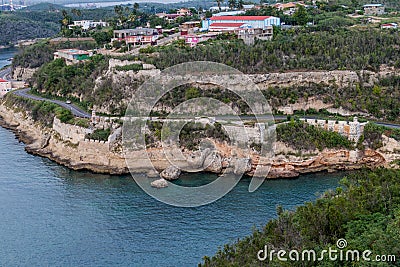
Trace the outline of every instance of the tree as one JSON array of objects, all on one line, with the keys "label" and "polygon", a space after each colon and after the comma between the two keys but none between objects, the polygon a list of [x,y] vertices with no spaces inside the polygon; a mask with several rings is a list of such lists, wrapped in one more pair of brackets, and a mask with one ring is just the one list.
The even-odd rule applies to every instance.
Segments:
[{"label": "tree", "polygon": [[216,0],[219,10],[220,12],[221,10],[221,4],[222,0]]},{"label": "tree", "polygon": [[70,16],[66,10],[62,10],[62,20],[60,20],[61,28],[61,34],[64,36],[66,36],[70,34],[70,32],[68,26],[69,25],[71,24],[72,20],[71,16]]},{"label": "tree", "polygon": [[298,5],[297,9],[293,15],[293,17],[298,25],[306,25],[309,20],[309,16],[307,11],[305,7],[301,5]]},{"label": "tree", "polygon": [[244,7],[244,1],[243,0],[239,0],[237,5],[239,9],[243,9]]},{"label": "tree", "polygon": [[126,20],[126,18],[124,14],[124,8],[120,5],[114,7],[114,12],[116,13],[118,20],[119,24],[122,25]]},{"label": "tree", "polygon": [[234,9],[237,5],[237,4],[236,0],[229,0],[228,3],[230,9]]},{"label": "tree", "polygon": [[135,2],[133,6],[133,8],[136,12],[139,8],[139,4]]},{"label": "tree", "polygon": [[71,13],[77,16],[78,17],[82,16],[82,14],[80,10],[79,9],[75,9],[75,8],[71,10]]}]

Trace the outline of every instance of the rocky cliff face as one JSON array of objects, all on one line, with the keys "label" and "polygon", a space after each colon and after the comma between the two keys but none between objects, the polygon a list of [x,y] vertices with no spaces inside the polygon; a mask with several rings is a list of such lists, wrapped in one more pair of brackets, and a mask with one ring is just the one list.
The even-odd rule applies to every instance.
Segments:
[{"label": "rocky cliff face", "polygon": [[389,166],[389,160],[400,159],[400,144],[392,139],[388,139],[384,148],[379,151],[368,150],[362,151],[335,150],[309,151],[301,156],[294,156],[297,152],[282,143],[277,144],[276,155],[272,158],[261,158],[256,151],[249,153],[241,150],[226,143],[216,143],[216,151],[194,152],[183,150],[182,156],[174,155],[177,150],[163,151],[158,148],[152,148],[147,151],[138,151],[127,156],[130,163],[128,168],[124,154],[119,150],[115,148],[116,143],[99,142],[84,140],[76,144],[64,139],[53,129],[41,126],[22,113],[15,112],[5,107],[0,105],[0,115],[2,119],[2,125],[13,130],[23,142],[27,144],[26,148],[28,152],[46,157],[75,170],[90,170],[97,173],[124,174],[131,172],[147,172],[152,171],[151,163],[146,159],[148,154],[154,166],[159,172],[163,171],[163,177],[167,179],[174,179],[179,176],[180,170],[172,167],[169,161],[165,156],[166,152],[170,157],[182,160],[177,164],[189,169],[197,168],[211,172],[220,173],[226,171],[245,174],[253,176],[258,165],[262,168],[270,170],[267,177],[271,179],[278,178],[289,178],[296,177],[302,174],[323,171],[352,170],[366,167],[371,168],[382,166]]},{"label": "rocky cliff face", "polygon": [[[352,88],[359,84],[366,86],[373,86],[379,79],[397,74],[398,70],[389,68],[383,68],[380,72],[362,71],[358,72],[354,71],[321,71],[299,72],[275,73],[247,75],[262,91],[272,87],[283,88],[305,86],[312,84],[330,86],[340,88]],[[95,107],[97,109],[102,112],[107,113],[111,111],[110,107],[117,107],[126,106],[131,99],[132,93],[149,77],[160,74],[159,70],[153,69],[143,70],[138,72],[128,71],[117,71],[115,68],[115,61],[110,66],[110,68],[96,83],[95,91],[101,89],[103,85],[107,84],[112,86],[115,94],[110,100],[103,104]],[[352,115],[351,111],[333,108],[333,103],[323,102],[323,95],[319,97],[310,97],[307,99],[298,98],[295,103],[280,105],[272,102],[270,103],[274,108],[288,114],[292,114],[294,110],[304,110],[312,108],[317,110],[322,109],[327,109],[333,113],[338,113],[344,115]],[[224,78],[233,89],[239,84],[243,77],[241,76],[230,75],[226,78],[216,75],[214,81],[219,81]],[[208,83],[204,81],[193,85],[206,90],[216,88],[215,83]],[[164,111],[168,112],[170,107],[162,105],[162,107],[156,106],[157,111]],[[163,76],[162,80],[166,81],[178,78],[175,76]],[[117,64],[127,64],[125,61]],[[214,79],[211,76],[210,81]]]},{"label": "rocky cliff face", "polygon": [[15,80],[27,81],[31,79],[34,74],[38,69],[39,68],[28,68],[16,67],[14,70],[13,68],[12,77]]}]

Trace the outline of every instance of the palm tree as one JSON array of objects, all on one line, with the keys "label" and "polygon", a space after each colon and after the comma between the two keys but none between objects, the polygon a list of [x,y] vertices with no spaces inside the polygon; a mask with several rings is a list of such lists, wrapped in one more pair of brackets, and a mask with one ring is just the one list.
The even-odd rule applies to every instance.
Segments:
[{"label": "palm tree", "polygon": [[82,16],[82,14],[80,10],[79,9],[75,9],[75,8],[71,10],[71,13],[77,16],[78,17]]},{"label": "palm tree", "polygon": [[124,13],[124,8],[120,5],[114,7],[114,11],[117,15],[119,23],[119,25],[122,25],[125,21],[126,19]]},{"label": "palm tree", "polygon": [[66,10],[62,10],[62,20],[60,20],[61,27],[61,31],[62,35],[65,35],[67,30],[68,30],[68,25],[70,25],[72,20],[67,11]]},{"label": "palm tree", "polygon": [[133,6],[134,10],[138,10],[139,8],[139,4],[135,2]]},{"label": "palm tree", "polygon": [[219,10],[220,12],[221,10],[221,4],[222,0],[216,0]]},{"label": "palm tree", "polygon": [[243,0],[239,0],[238,3],[238,7],[239,9],[243,9],[244,5],[244,1]]},{"label": "palm tree", "polygon": [[234,9],[235,8],[237,4],[236,0],[229,0],[228,3],[230,9]]}]

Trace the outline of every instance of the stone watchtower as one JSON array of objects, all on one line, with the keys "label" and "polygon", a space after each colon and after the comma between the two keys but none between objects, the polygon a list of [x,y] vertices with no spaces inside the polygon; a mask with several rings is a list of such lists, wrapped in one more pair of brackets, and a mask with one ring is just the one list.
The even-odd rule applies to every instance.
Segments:
[{"label": "stone watchtower", "polygon": [[95,124],[97,123],[99,118],[98,117],[96,114],[96,112],[94,108],[92,111],[91,117],[91,121],[94,125]]}]

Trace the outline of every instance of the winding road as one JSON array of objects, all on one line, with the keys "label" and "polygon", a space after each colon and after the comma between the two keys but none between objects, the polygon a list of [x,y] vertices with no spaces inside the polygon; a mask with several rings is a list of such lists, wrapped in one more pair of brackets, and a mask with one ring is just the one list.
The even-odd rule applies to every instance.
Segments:
[{"label": "winding road", "polygon": [[24,89],[16,90],[12,92],[14,94],[21,97],[28,98],[33,100],[42,101],[46,101],[51,102],[71,111],[72,112],[74,116],[84,118],[91,118],[91,115],[73,104],[68,104],[65,102],[58,100],[53,100],[33,95],[29,94],[30,88],[26,88]]},{"label": "winding road", "polygon": [[[68,104],[65,102],[58,100],[54,100],[41,97],[30,94],[29,95],[29,91],[32,89],[30,88],[25,88],[23,89],[15,90],[11,92],[9,92],[15,95],[26,98],[39,101],[46,101],[51,102],[71,111],[72,112],[74,116],[84,118],[91,118],[91,114],[90,114],[83,110],[73,104]],[[0,78],[3,79],[8,80],[12,80],[10,76],[11,74],[11,67],[9,67],[2,70],[0,70]]]},{"label": "winding road", "polygon": [[[58,100],[53,100],[30,94],[29,95],[30,88],[23,89],[12,91],[12,93],[18,96],[28,98],[33,100],[42,101],[46,101],[54,103],[62,107],[71,111],[74,116],[84,118],[91,118],[91,114],[90,114],[83,110],[73,104],[67,104],[66,102]],[[10,77],[11,71],[11,67],[5,69],[0,71],[0,78],[6,79]],[[400,125],[388,123],[384,122],[374,121],[376,124],[390,128],[395,128],[400,129]],[[288,116],[276,115],[275,114],[274,119],[286,119]],[[218,119],[235,119],[238,117],[222,116]],[[318,119],[318,117],[312,116],[305,116],[305,118],[310,119]],[[241,119],[248,119],[253,116],[240,116]],[[263,116],[261,116],[260,119],[263,119]],[[269,118],[269,115],[264,118]]]},{"label": "winding road", "polygon": [[11,67],[8,67],[2,70],[0,70],[0,78],[3,79],[7,80],[11,80],[10,73],[11,75]]}]

